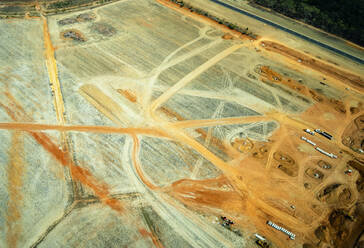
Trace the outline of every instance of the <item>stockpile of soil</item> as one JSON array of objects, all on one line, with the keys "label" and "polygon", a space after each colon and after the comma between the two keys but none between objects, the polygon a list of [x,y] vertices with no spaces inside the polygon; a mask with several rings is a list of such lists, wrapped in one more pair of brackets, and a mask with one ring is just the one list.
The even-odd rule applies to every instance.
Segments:
[{"label": "stockpile of soil", "polygon": [[342,143],[354,151],[361,154],[364,153],[364,115],[362,115],[353,120],[347,127],[344,132],[342,136]]},{"label": "stockpile of soil", "polygon": [[364,83],[363,79],[359,76],[353,74],[342,70],[338,68],[322,62],[302,53],[278,43],[270,41],[262,41],[260,44],[267,50],[273,52],[278,53],[300,63],[305,66],[317,71],[321,72],[332,77],[357,89],[362,92],[364,91]]},{"label": "stockpile of soil", "polygon": [[290,176],[294,177],[298,175],[298,166],[293,158],[291,157],[287,154],[280,152],[276,152],[273,154],[273,158],[277,161],[279,162],[278,168],[282,171],[289,176]]},{"label": "stockpile of soil", "polygon": [[68,30],[66,30],[62,32],[61,33],[61,38],[68,40],[71,40],[79,42],[85,42],[86,40],[85,38],[80,31],[72,29]]},{"label": "stockpile of soil", "polygon": [[77,16],[70,17],[63,19],[59,20],[57,23],[62,26],[67,25],[69,25],[77,23],[89,22],[94,20],[96,19],[96,15],[92,13],[84,13]]},{"label": "stockpile of soil", "polygon": [[112,26],[109,24],[98,22],[96,23],[95,23],[91,26],[91,30],[92,30],[104,36],[110,37],[116,34],[116,29]]}]

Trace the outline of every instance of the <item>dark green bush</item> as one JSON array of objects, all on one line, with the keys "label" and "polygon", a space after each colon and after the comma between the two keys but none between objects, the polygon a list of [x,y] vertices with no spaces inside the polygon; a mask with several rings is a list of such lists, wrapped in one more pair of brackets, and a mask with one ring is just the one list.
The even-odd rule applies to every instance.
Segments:
[{"label": "dark green bush", "polygon": [[363,30],[364,18],[364,0],[316,0],[251,0],[251,2],[270,8],[289,17],[297,19],[314,26],[347,39],[364,47],[364,34]]}]

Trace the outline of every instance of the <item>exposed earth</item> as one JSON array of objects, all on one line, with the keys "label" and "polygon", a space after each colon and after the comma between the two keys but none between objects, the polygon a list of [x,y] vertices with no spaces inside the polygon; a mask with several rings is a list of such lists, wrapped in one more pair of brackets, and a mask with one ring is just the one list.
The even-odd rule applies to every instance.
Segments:
[{"label": "exposed earth", "polygon": [[[0,1],[0,115],[0,247],[257,247],[255,233],[265,237],[270,247],[339,248],[363,247],[364,214],[364,67],[270,27],[248,19],[240,26],[247,27],[255,36],[243,34],[194,11],[167,0],[86,1]],[[268,220],[295,235],[291,236],[268,225]],[[333,137],[328,138],[318,132],[310,134],[304,129],[318,129]],[[277,39],[270,32],[282,37]]]}]

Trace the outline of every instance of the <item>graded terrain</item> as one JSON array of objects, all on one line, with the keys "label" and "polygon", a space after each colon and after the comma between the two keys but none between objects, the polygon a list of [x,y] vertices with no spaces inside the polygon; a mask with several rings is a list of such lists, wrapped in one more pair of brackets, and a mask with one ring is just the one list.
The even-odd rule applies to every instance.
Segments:
[{"label": "graded terrain", "polygon": [[[34,4],[34,14],[0,19],[0,34],[0,147],[0,247],[257,247],[255,233],[265,237],[270,247],[335,247],[350,248],[363,242],[364,208],[364,83],[363,66],[248,18],[238,23],[256,35],[244,35],[195,12],[167,0],[121,0],[117,1],[86,1],[84,6],[62,11],[48,11],[46,0]],[[283,228],[293,236],[268,225],[268,220]],[[320,129],[324,135],[317,132],[308,133],[304,129]]]}]

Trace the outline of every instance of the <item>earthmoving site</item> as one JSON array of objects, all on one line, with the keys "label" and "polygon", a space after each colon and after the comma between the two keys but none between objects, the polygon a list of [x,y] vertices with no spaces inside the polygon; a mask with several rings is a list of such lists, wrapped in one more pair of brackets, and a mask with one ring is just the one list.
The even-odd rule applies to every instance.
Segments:
[{"label": "earthmoving site", "polygon": [[[0,1],[0,147],[0,247],[259,247],[256,234],[265,239],[265,247],[314,248],[345,248],[364,247],[364,66],[246,16],[233,15],[224,7],[211,4],[212,13],[208,16],[190,7],[182,6],[179,1],[157,0],[80,1],[73,6],[52,1]],[[235,24],[239,29],[216,21],[216,16]]]}]

